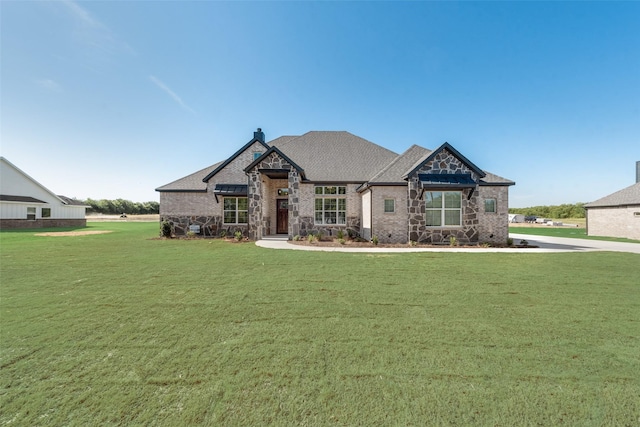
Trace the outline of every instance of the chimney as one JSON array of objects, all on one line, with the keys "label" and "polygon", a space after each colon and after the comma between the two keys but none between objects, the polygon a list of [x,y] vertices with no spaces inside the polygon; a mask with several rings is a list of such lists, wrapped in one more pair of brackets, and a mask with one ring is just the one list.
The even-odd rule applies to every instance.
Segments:
[{"label": "chimney", "polygon": [[636,161],[636,183],[640,183],[640,161]]},{"label": "chimney", "polygon": [[261,128],[257,128],[257,130],[258,131],[254,132],[254,139],[256,139],[264,143],[265,141],[265,134],[263,133]]}]

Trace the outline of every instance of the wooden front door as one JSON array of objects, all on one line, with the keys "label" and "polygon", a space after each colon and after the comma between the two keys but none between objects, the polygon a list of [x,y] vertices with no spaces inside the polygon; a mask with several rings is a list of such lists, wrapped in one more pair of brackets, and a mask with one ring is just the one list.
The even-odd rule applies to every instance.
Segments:
[{"label": "wooden front door", "polygon": [[288,199],[276,199],[277,209],[277,224],[276,226],[277,230],[277,234],[288,234],[288,219],[289,215],[288,206]]}]

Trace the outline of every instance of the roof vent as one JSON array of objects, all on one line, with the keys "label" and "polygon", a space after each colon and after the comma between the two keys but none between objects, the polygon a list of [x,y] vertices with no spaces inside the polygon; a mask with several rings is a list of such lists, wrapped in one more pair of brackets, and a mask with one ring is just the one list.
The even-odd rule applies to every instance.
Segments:
[{"label": "roof vent", "polygon": [[257,128],[257,130],[258,131],[254,132],[254,139],[256,139],[264,143],[265,141],[265,134],[263,133],[261,128]]}]

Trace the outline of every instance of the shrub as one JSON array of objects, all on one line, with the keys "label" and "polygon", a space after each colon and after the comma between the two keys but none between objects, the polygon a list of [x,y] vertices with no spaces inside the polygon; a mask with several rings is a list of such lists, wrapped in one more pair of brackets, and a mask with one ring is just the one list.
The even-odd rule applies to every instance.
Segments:
[{"label": "shrub", "polygon": [[162,237],[171,238],[172,236],[172,228],[170,222],[166,220],[163,220],[161,224],[161,235]]},{"label": "shrub", "polygon": [[312,234],[308,234],[307,239],[307,240],[309,243],[313,243],[318,241],[318,237],[316,235]]},{"label": "shrub", "polygon": [[299,241],[301,240],[301,236],[298,234],[294,236],[293,239],[295,241]]},{"label": "shrub", "polygon": [[196,233],[193,231],[188,231],[186,235],[188,237],[186,238],[192,239],[196,237]]},{"label": "shrub", "polygon": [[345,245],[346,242],[344,238],[338,238],[338,240],[339,244],[344,245]]},{"label": "shrub", "polygon": [[378,245],[379,241],[378,237],[375,234],[372,238],[371,242],[375,245]]},{"label": "shrub", "polygon": [[340,239],[344,239],[345,235],[344,231],[341,229],[340,230],[339,229],[337,233],[337,237],[340,241]]},{"label": "shrub", "polygon": [[241,231],[239,230],[238,230],[234,233],[234,237],[236,241],[241,241],[243,236]]},{"label": "shrub", "polygon": [[410,246],[414,247],[417,246],[417,242],[413,240],[409,240],[411,241],[409,242]]},{"label": "shrub", "polygon": [[221,238],[225,238],[227,234],[226,230],[221,230],[219,234],[219,235]]},{"label": "shrub", "polygon": [[450,236],[449,239],[450,246],[458,246],[458,242],[455,236]]},{"label": "shrub", "polygon": [[507,246],[513,246],[514,240],[513,242],[513,238],[509,237],[508,239],[507,237]]}]

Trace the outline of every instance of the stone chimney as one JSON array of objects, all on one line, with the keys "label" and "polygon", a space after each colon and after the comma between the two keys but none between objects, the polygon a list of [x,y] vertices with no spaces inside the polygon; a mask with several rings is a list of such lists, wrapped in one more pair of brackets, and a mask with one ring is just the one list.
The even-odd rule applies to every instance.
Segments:
[{"label": "stone chimney", "polygon": [[265,141],[265,134],[263,133],[261,128],[257,128],[257,130],[258,131],[254,132],[254,139],[256,139],[264,143]]}]

